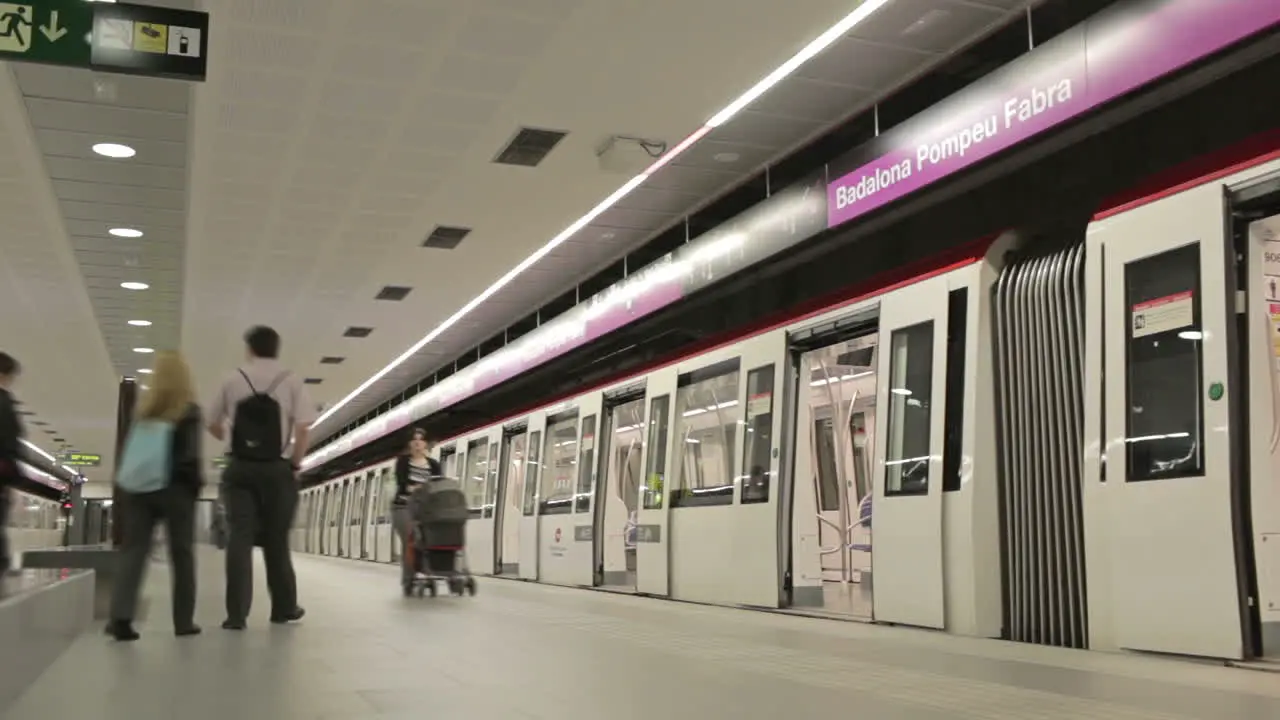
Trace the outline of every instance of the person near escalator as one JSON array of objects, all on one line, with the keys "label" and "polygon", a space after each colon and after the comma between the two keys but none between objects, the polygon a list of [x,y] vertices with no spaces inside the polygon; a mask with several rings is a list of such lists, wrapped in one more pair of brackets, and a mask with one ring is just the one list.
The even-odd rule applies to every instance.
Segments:
[{"label": "person near escalator", "polygon": [[443,475],[440,462],[429,456],[430,444],[425,429],[414,428],[405,454],[398,459],[395,470],[396,482],[396,493],[392,503],[392,515],[394,528],[401,541],[402,552],[401,563],[401,585],[408,593],[414,576],[418,569],[416,553],[411,546],[413,521],[409,509],[409,497],[418,486]]}]

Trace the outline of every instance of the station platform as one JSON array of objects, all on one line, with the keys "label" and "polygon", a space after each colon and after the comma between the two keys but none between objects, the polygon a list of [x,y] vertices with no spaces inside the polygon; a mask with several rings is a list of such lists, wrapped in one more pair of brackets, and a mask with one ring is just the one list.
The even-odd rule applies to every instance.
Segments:
[{"label": "station platform", "polygon": [[153,565],[148,584],[152,610],[137,643],[114,644],[96,627],[81,638],[2,715],[7,720],[89,716],[101,720],[360,719],[545,718],[557,720],[727,718],[855,718],[910,720],[1107,718],[1111,720],[1273,720],[1280,717],[1280,675],[1158,658],[1052,649],[853,623],[702,606],[483,578],[477,598],[401,598],[394,567],[306,556],[295,557],[306,618],[295,626],[269,626],[264,577],[257,578],[255,610],[247,632],[221,631],[222,556],[214,550],[200,551],[200,617],[204,636],[177,639],[168,624],[168,578],[162,563]]}]

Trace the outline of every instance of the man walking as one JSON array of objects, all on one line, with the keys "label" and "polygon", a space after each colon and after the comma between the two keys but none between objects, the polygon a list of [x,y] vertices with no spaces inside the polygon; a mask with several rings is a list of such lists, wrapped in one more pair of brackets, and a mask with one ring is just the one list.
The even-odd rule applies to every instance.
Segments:
[{"label": "man walking", "polygon": [[226,619],[221,627],[230,630],[244,630],[252,601],[252,552],[256,539],[262,543],[272,607],[270,622],[285,623],[302,619],[305,610],[297,604],[297,590],[288,537],[298,502],[297,473],[305,453],[313,412],[301,379],[279,365],[280,335],[272,328],[258,325],[246,332],[247,362],[231,374],[209,406],[209,432],[221,441],[229,434],[229,463],[224,474],[229,533],[226,551]]},{"label": "man walking", "polygon": [[23,434],[23,429],[10,388],[20,372],[20,365],[13,357],[0,351],[0,576],[10,569],[11,560],[6,529],[11,500],[11,487],[23,476],[18,463],[21,458],[20,441]]}]

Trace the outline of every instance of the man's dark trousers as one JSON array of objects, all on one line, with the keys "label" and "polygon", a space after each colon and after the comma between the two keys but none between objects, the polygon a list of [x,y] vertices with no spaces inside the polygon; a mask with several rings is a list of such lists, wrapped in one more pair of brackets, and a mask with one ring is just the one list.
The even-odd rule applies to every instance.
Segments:
[{"label": "man's dark trousers", "polygon": [[233,458],[224,474],[229,535],[226,551],[226,608],[228,620],[244,622],[252,605],[253,583],[252,555],[256,540],[261,540],[272,606],[272,617],[288,617],[298,606],[295,571],[292,564],[289,536],[297,506],[299,494],[292,469],[288,461],[247,461]]}]

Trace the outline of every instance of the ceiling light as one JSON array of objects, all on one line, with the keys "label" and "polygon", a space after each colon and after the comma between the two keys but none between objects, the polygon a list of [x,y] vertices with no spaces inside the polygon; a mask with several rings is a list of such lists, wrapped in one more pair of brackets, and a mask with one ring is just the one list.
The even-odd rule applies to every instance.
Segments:
[{"label": "ceiling light", "polygon": [[25,439],[21,439],[21,442],[31,449],[47,459],[51,462],[56,462],[56,458],[38,446]]},{"label": "ceiling light", "polygon": [[144,234],[142,231],[131,228],[113,228],[109,230],[109,234],[116,237],[129,238],[141,238]]},{"label": "ceiling light", "polygon": [[129,320],[128,323],[129,325],[139,327],[147,327],[152,325],[152,321],[142,320]]},{"label": "ceiling light", "polygon": [[149,368],[144,368],[137,371],[140,374],[152,374],[153,370]]},{"label": "ceiling light", "polygon": [[115,143],[99,143],[92,146],[93,151],[98,154],[110,158],[121,159],[130,158],[137,154],[135,149],[129,146]]},{"label": "ceiling light", "polygon": [[121,287],[128,290],[145,290],[149,288],[148,284],[140,282],[125,282],[121,283]]},{"label": "ceiling light", "polygon": [[866,0],[712,117],[703,125],[656,160],[644,171],[627,182],[476,296],[397,357],[320,415],[310,427],[315,428],[398,367],[518,276],[586,226],[643,183],[663,166],[698,142],[713,129],[725,123],[779,82],[887,4],[890,0]]},{"label": "ceiling light", "polygon": [[139,385],[139,386],[141,390],[148,390],[150,389],[149,385],[144,384]]},{"label": "ceiling light", "polygon": [[154,352],[154,348],[144,347],[138,347],[133,349],[134,353],[149,354]]},{"label": "ceiling light", "polygon": [[714,155],[713,159],[718,162],[725,163],[730,163],[735,162],[740,159],[740,154],[735,152],[722,152]]}]

